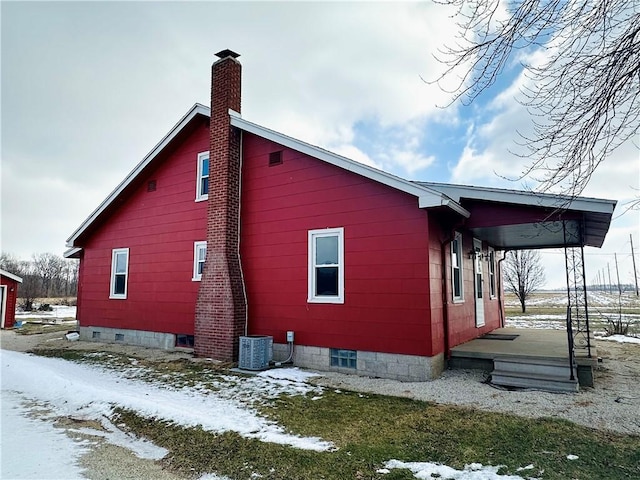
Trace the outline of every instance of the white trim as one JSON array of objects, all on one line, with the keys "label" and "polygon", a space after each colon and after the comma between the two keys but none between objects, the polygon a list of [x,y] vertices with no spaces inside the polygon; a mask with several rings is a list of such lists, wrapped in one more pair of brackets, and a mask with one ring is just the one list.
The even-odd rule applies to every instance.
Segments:
[{"label": "white trim", "polygon": [[169,132],[143,159],[107,197],[73,233],[66,241],[67,247],[76,247],[74,243],[77,239],[106,209],[124,190],[158,155],[196,116],[202,115],[208,118],[210,115],[210,109],[200,104],[195,104],[179,121]]},{"label": "white trim", "polygon": [[1,315],[0,324],[0,328],[4,329],[5,327],[7,300],[8,295],[7,294],[8,289],[6,285],[0,285],[0,303],[1,301],[0,307]]},{"label": "white trim", "polygon": [[[195,201],[197,202],[204,201],[208,199],[208,188],[206,193],[202,193],[202,181],[204,177],[203,166],[204,160],[210,161],[209,156],[209,151],[198,153],[197,158],[197,167],[196,188],[196,192]],[[206,178],[209,179],[209,169],[207,169]]]},{"label": "white trim", "polygon": [[[450,243],[450,252],[451,274],[451,291],[453,303],[464,303],[464,268],[463,245],[463,238],[460,232],[454,232],[454,238]],[[459,297],[455,295],[455,276],[454,272],[455,270],[454,255],[454,240],[458,246],[458,250],[455,254],[456,255],[459,272],[460,293]]]},{"label": "white trim", "polygon": [[[112,250],[111,274],[110,277],[110,292],[109,299],[127,299],[128,281],[129,272],[128,274],[129,256],[129,248],[120,248]],[[124,285],[124,293],[120,294],[114,292],[115,288],[115,278],[116,274],[123,274],[121,273],[116,273],[117,256],[124,253],[126,255],[126,259],[124,276],[125,280]]]},{"label": "white trim", "polygon": [[[344,227],[332,228],[312,230],[308,230],[308,294],[307,303],[319,303],[344,304],[344,274],[345,270],[344,259]],[[328,265],[328,267],[337,267],[338,271],[338,290],[336,296],[316,295],[316,268],[319,267],[315,264],[316,252],[316,239],[323,237],[337,237],[338,241],[338,260],[337,264]]]},{"label": "white trim", "polygon": [[[475,323],[476,329],[485,326],[484,305],[484,278],[482,240],[477,238],[473,238],[473,253],[472,258],[473,262],[474,296]],[[480,285],[478,285],[478,275],[480,275]]]},{"label": "white trim", "polygon": [[[199,252],[204,249],[205,255],[203,262],[206,261],[206,255],[207,241],[195,241],[194,244],[193,269],[193,274],[192,281],[201,281],[202,274],[198,272],[199,256]],[[204,263],[203,266],[204,269]]]},{"label": "white trim", "polygon": [[419,208],[448,207],[467,218],[471,216],[469,212],[461,206],[436,190],[403,179],[388,173],[346,158],[329,151],[296,139],[243,119],[236,111],[229,110],[231,125],[240,129],[326,162],[393,188],[418,197]]},{"label": "white trim", "polygon": [[0,269],[0,274],[17,282],[22,283],[23,281],[24,280],[20,277],[16,275],[2,269]]},{"label": "white trim", "polygon": [[612,214],[618,201],[586,197],[574,197],[563,195],[503,189],[488,187],[473,186],[428,182],[417,182],[421,185],[441,193],[459,203],[463,198],[522,205],[552,208],[558,208],[596,213]]},{"label": "white trim", "polygon": [[76,248],[71,248],[67,250],[63,253],[63,258],[75,258],[74,256],[83,250],[81,247],[74,247]]}]

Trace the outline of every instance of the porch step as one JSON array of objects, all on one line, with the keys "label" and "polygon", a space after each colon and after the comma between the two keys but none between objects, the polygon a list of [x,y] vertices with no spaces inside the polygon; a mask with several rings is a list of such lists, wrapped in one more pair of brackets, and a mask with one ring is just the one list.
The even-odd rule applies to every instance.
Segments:
[{"label": "porch step", "polygon": [[499,357],[494,359],[494,369],[492,373],[492,383],[503,386],[529,388],[557,392],[577,392],[579,388],[576,372],[574,368],[574,380],[570,380],[571,370],[568,364],[569,360],[531,357]]}]

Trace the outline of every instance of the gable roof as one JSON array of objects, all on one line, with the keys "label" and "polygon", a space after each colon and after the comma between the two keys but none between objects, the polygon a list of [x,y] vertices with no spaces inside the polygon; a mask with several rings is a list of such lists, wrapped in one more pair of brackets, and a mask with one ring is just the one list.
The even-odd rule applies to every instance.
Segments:
[{"label": "gable roof", "polygon": [[[77,246],[74,243],[82,233],[86,231],[114,201],[136,178],[148,165],[152,163],[169,144],[198,116],[210,117],[210,109],[200,104],[196,103],[140,162],[136,166],[125,178],[85,220],[72,234],[66,241],[66,246],[71,247]],[[68,258],[78,253],[77,251],[68,250],[64,256]]]},{"label": "gable roof", "polygon": [[[242,118],[239,113],[229,110],[231,125],[241,130],[261,137],[348,171],[417,197],[419,208],[445,208],[467,219],[472,215],[468,209],[480,203],[514,205],[532,209],[551,209],[583,215],[583,222],[573,221],[572,230],[577,231],[581,222],[585,229],[584,245],[601,246],[609,228],[616,201],[582,197],[575,197],[484,187],[425,182],[409,181],[267,128]],[[185,133],[197,118],[210,119],[210,108],[196,103],[71,235],[67,240],[68,251],[64,253],[66,258],[76,258],[83,248],[75,242],[108,210],[125,191],[149,165],[162,156],[163,151],[175,140]],[[475,234],[500,248],[539,248],[556,246],[560,243],[557,221],[538,221],[490,228],[470,227]],[[540,234],[541,227],[547,232],[553,230],[557,233],[553,236]],[[574,235],[573,243],[583,242]],[[534,243],[530,238],[538,238]]]},{"label": "gable roof", "polygon": [[469,217],[469,212],[456,202],[429,186],[409,181],[370,166],[352,160],[327,150],[310,144],[243,119],[238,113],[230,110],[231,125],[243,130],[328,163],[417,197],[419,208],[447,207],[464,217]]},{"label": "gable roof", "polygon": [[0,269],[0,275],[6,277],[15,281],[22,284],[23,280],[22,278],[7,271],[2,269]]},{"label": "gable roof", "polygon": [[[406,180],[388,173],[360,163],[313,145],[309,144],[243,119],[238,113],[230,110],[231,125],[244,131],[252,133],[318,159],[417,197],[419,208],[446,207],[464,217],[469,217],[470,213],[460,205],[443,194],[427,186]],[[197,116],[210,117],[210,108],[200,104],[196,103],[106,198],[72,234],[67,240],[66,245],[71,248],[65,253],[65,257],[72,257],[78,254],[75,242],[113,203],[147,166],[151,164],[161,153]]]}]

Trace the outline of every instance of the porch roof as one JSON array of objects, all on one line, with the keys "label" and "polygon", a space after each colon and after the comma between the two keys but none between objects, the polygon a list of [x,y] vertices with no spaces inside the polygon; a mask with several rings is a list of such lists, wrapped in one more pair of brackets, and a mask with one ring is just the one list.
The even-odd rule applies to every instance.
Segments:
[{"label": "porch roof", "polygon": [[610,226],[612,216],[617,202],[612,200],[549,194],[483,187],[436,183],[432,182],[415,182],[440,192],[461,205],[471,213],[464,225],[475,235],[499,249],[527,249],[550,248],[569,246],[588,246],[601,247]]}]

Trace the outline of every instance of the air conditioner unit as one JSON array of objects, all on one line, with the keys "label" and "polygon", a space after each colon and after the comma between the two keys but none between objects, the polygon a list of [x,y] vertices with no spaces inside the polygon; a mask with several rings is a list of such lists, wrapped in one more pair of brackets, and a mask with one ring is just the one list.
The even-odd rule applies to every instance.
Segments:
[{"label": "air conditioner unit", "polygon": [[239,342],[239,362],[238,366],[240,369],[253,370],[262,370],[268,367],[269,363],[272,359],[273,343],[273,337],[269,336],[253,335],[249,336],[241,336]]}]

